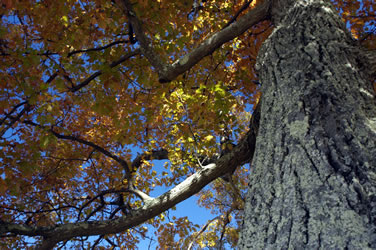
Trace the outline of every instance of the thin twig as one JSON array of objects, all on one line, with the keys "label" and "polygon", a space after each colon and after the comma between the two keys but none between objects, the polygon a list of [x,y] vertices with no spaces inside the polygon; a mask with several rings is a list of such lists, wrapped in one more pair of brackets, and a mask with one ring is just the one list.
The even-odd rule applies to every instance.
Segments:
[{"label": "thin twig", "polygon": [[[100,70],[98,71],[97,71],[91,75],[82,82],[79,84],[74,86],[69,89],[71,92],[75,92],[79,90],[87,85],[93,80],[104,73],[102,72],[104,71]],[[119,59],[118,60],[113,62],[109,65],[111,69],[118,65],[124,62],[130,58],[141,53],[141,49],[137,49],[123,56]]]},{"label": "thin twig", "polygon": [[251,4],[253,0],[252,0],[245,2],[243,5],[237,12],[226,24],[222,29],[227,27],[232,24],[232,23],[236,21],[236,20],[243,11],[248,8],[250,4]]},{"label": "thin twig", "polygon": [[218,216],[208,221],[194,237],[189,245],[187,249],[188,250],[192,249],[194,243],[202,233],[204,233],[206,229],[207,229],[210,224],[216,220],[220,219],[220,216]]},{"label": "thin twig", "polygon": [[69,57],[75,54],[80,53],[90,52],[94,51],[98,51],[106,49],[115,45],[120,44],[128,43],[130,41],[128,40],[117,40],[119,41],[115,41],[104,46],[92,48],[79,50],[73,51],[68,53],[68,57]]},{"label": "thin twig", "polygon": [[41,128],[42,129],[46,130],[53,134],[56,138],[78,142],[85,145],[89,146],[99,152],[111,158],[117,162],[127,171],[127,175],[130,175],[130,170],[127,162],[123,159],[113,154],[109,151],[98,145],[90,141],[74,136],[61,134],[57,132],[51,128],[36,123],[30,120],[23,120],[22,123]]}]

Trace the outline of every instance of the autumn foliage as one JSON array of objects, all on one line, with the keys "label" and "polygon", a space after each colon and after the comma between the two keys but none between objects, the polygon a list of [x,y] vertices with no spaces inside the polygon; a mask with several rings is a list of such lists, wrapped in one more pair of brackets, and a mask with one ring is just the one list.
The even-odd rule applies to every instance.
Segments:
[{"label": "autumn foliage", "polygon": [[[158,76],[140,48],[138,38],[120,1],[96,0],[40,1],[2,0],[0,35],[0,221],[35,226],[48,226],[82,221],[101,220],[125,216],[144,204],[137,193],[128,191],[131,186],[147,195],[156,188],[169,189],[202,167],[206,162],[221,155],[220,139],[226,132],[235,145],[247,132],[252,110],[260,97],[258,78],[254,67],[258,52],[263,42],[273,30],[273,25],[267,20],[259,23],[213,52],[171,82],[160,83]],[[186,218],[169,217],[164,213],[136,227],[114,235],[100,235],[88,241],[84,236],[60,244],[108,247],[112,245],[130,249],[136,248],[138,242],[149,237],[154,237],[159,248],[185,249],[193,246],[208,247],[223,246],[236,247],[250,166],[244,166],[237,169],[230,184],[219,178],[198,194],[200,206],[212,210],[214,219],[203,225],[195,225]],[[140,0],[134,1],[132,14],[141,21],[144,33],[151,41],[156,53],[166,62],[171,64],[205,41],[210,35],[223,29],[257,6],[256,2],[239,0],[231,1],[202,1]],[[356,1],[332,1],[358,44],[368,49],[376,49],[376,7],[372,0]],[[5,233],[0,239],[0,248],[21,248],[37,244],[32,238]],[[155,168],[154,159],[166,159],[164,167]],[[147,234],[152,226],[154,234]]]}]

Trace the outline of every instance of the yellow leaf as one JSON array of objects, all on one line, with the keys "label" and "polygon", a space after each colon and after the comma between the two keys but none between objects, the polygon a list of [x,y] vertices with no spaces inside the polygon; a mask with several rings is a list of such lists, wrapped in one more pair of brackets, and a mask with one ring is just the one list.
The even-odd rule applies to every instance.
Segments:
[{"label": "yellow leaf", "polygon": [[210,135],[209,135],[205,137],[204,140],[205,141],[207,142],[213,140],[214,138],[214,136]]},{"label": "yellow leaf", "polygon": [[65,27],[69,26],[68,25],[68,17],[66,16],[62,16],[61,18]]},{"label": "yellow leaf", "polygon": [[357,30],[356,30],[352,28],[351,31],[352,36],[356,39],[360,38],[359,37]]}]

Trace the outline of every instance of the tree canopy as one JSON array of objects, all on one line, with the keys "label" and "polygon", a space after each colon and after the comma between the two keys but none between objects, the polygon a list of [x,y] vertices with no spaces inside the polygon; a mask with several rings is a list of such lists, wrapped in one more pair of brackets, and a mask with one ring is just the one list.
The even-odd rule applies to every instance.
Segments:
[{"label": "tree canopy", "polygon": [[[249,162],[252,149],[244,144],[245,140],[254,140],[257,118],[253,113],[261,96],[255,64],[259,49],[274,27],[270,19],[269,6],[271,0],[257,1],[157,0],[121,0],[35,1],[3,0],[0,15],[0,148],[0,246],[18,248],[42,243],[46,246],[63,245],[88,247],[101,246],[121,246],[127,249],[134,249],[139,241],[148,237],[148,227],[154,227],[159,247],[186,248],[196,245],[201,247],[236,246],[241,222],[249,166],[242,166]],[[337,0],[332,3],[350,31],[356,43],[368,50],[376,49],[376,6],[372,0],[354,1]],[[211,210],[218,216],[204,225],[195,225],[185,217],[167,219],[165,212],[181,201],[196,193],[199,197],[199,205]],[[172,189],[159,197],[151,197],[149,193],[158,187]],[[227,182],[218,177],[237,168],[234,174]],[[167,160],[163,169],[155,169],[154,160]],[[95,235],[94,241],[86,238]],[[209,183],[210,187],[202,190]]]}]

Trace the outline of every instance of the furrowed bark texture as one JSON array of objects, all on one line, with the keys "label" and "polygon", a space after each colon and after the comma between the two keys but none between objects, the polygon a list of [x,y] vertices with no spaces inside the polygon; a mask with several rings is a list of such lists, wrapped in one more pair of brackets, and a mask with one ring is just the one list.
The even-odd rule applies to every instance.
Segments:
[{"label": "furrowed bark texture", "polygon": [[296,1],[282,0],[275,4],[273,15],[276,28],[263,46],[259,54],[258,63],[263,95],[259,132],[257,137],[255,157],[251,169],[249,189],[246,202],[244,223],[239,244],[239,249],[376,249],[375,223],[376,215],[376,115],[375,94],[357,59],[358,52],[338,15],[326,1],[314,0]]}]

